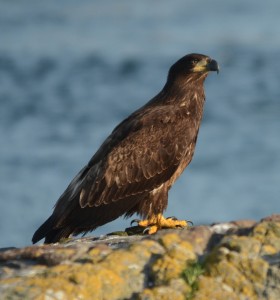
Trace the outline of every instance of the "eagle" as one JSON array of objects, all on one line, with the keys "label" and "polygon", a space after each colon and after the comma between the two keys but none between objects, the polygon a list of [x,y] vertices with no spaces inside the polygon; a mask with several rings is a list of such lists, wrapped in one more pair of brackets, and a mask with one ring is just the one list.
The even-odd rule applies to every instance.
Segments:
[{"label": "eagle", "polygon": [[191,161],[193,156],[203,112],[205,97],[203,83],[210,71],[220,71],[217,61],[205,55],[192,53],[184,56],[171,66],[168,73],[167,80],[162,90],[148,102],[125,119],[116,127],[103,143],[87,164],[74,178],[55,204],[53,214],[36,230],[31,241],[35,243],[44,238],[46,243],[54,243],[63,238],[91,231],[121,216],[129,217],[137,213],[143,220],[137,220],[138,226],[142,226],[149,235],[162,228],[184,227],[188,225],[187,221],[174,218],[166,218],[162,215],[168,204],[168,192],[174,183]]}]

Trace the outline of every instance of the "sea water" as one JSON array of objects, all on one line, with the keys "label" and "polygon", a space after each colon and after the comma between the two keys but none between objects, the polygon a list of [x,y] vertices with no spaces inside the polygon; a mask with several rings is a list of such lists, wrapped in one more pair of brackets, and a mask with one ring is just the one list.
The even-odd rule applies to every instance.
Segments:
[{"label": "sea water", "polygon": [[[280,2],[276,0],[260,1],[224,1],[220,0],[128,1],[65,1],[7,1],[1,0],[0,5],[0,106],[0,243],[1,247],[29,245],[34,232],[51,213],[53,206],[72,178],[89,160],[107,136],[120,121],[155,95],[164,85],[169,67],[183,55],[193,52],[207,54],[219,62],[221,70],[219,76],[212,72],[205,82],[206,106],[193,161],[171,190],[166,215],[191,220],[196,224],[200,224],[241,219],[259,219],[267,215],[279,212],[280,172]],[[129,220],[119,219],[96,230],[93,235],[103,234],[129,226]]]}]

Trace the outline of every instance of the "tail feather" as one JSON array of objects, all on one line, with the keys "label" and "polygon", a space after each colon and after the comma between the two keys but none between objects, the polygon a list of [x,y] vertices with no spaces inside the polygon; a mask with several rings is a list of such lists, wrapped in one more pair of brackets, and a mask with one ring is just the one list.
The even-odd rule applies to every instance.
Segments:
[{"label": "tail feather", "polygon": [[68,237],[71,233],[71,229],[67,227],[61,228],[55,228],[55,220],[53,215],[52,215],[40,226],[34,234],[32,238],[33,245],[35,243],[36,243],[42,239],[45,238],[45,243],[53,243],[58,242],[61,238],[66,237]]},{"label": "tail feather", "polygon": [[50,216],[36,231],[33,236],[32,239],[33,244],[39,241],[45,237],[52,229],[53,228],[54,220],[53,216]]},{"label": "tail feather", "polygon": [[62,238],[67,238],[72,233],[72,229],[70,227],[67,227],[63,228],[53,229],[46,234],[44,243],[46,244],[59,242]]}]

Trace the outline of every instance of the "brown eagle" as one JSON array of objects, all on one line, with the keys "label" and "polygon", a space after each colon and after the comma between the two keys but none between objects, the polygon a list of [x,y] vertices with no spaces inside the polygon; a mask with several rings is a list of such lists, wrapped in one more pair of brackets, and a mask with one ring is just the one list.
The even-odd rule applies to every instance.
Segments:
[{"label": "brown eagle", "polygon": [[203,83],[209,71],[218,71],[219,67],[216,61],[207,56],[199,54],[190,54],[183,57],[170,67],[166,84],[162,90],[144,106],[137,110],[119,124],[104,142],[85,167],[78,173],[58,200],[51,216],[41,225],[32,238],[33,244],[45,237],[45,243],[53,243],[72,234],[77,234],[90,231],[123,215],[129,217],[136,213],[147,220],[138,221],[139,226],[148,227],[148,233],[154,233],[160,228],[165,227],[170,228],[187,226],[187,222],[169,218],[164,218],[162,214],[167,206],[169,189],[191,161],[193,156],[202,115],[205,98]]}]

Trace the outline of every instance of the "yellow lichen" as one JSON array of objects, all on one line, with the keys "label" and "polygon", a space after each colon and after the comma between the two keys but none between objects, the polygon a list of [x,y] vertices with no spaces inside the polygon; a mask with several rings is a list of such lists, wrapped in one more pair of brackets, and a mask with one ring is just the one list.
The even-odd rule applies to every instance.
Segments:
[{"label": "yellow lichen", "polygon": [[[2,267],[1,292],[1,299],[30,299],[35,300],[58,299],[74,299],[111,300],[136,298],[146,300],[192,299],[199,300],[209,299],[222,300],[230,300],[245,299],[256,300],[265,293],[270,285],[273,289],[277,283],[276,277],[270,274],[276,274],[278,270],[276,265],[268,265],[277,261],[280,248],[280,222],[260,222],[252,230],[250,236],[227,235],[217,242],[216,246],[210,253],[204,252],[206,258],[201,264],[194,250],[199,242],[199,236],[193,239],[193,245],[183,239],[183,235],[170,232],[139,241],[135,241],[127,248],[115,250],[103,244],[98,244],[90,247],[87,243],[73,247],[68,245],[33,247],[29,247],[8,255],[14,259],[20,261],[27,266],[19,270],[9,266]],[[37,266],[29,263],[29,261],[38,262]],[[275,273],[271,273],[272,268],[276,269]],[[187,272],[184,278],[183,271]]]},{"label": "yellow lichen", "polygon": [[155,284],[159,285],[160,284],[165,284],[170,280],[173,278],[179,277],[185,267],[184,263],[181,262],[168,256],[165,256],[160,259],[159,259],[153,264],[152,268]]},{"label": "yellow lichen", "polygon": [[142,258],[145,259],[149,258],[151,255],[152,254],[161,255],[159,254],[164,254],[165,252],[164,248],[157,242],[152,240],[146,239],[147,240],[143,240],[135,244],[130,247],[130,251]]},{"label": "yellow lichen", "polygon": [[263,245],[262,248],[262,254],[265,255],[273,255],[279,252],[277,250],[274,246],[270,245]]},{"label": "yellow lichen", "polygon": [[260,223],[259,223],[254,227],[252,235],[258,238],[263,241],[271,238],[280,238],[280,222],[262,222]]},{"label": "yellow lichen", "polygon": [[207,275],[213,277],[220,278],[220,281],[233,289],[237,294],[241,294],[252,299],[257,299],[256,297],[264,290],[267,272],[269,266],[267,262],[260,258],[261,245],[260,241],[252,237],[232,236],[223,240],[220,246],[213,251],[208,257],[206,261],[206,265]]},{"label": "yellow lichen", "polygon": [[193,250],[193,248],[191,244],[185,241],[181,240],[179,236],[173,233],[171,234],[167,234],[160,238],[160,242],[166,250],[166,253],[167,254],[156,260],[152,267],[152,271],[155,282],[157,285],[166,283],[170,281],[171,279],[180,277],[188,262],[196,260],[196,255]]},{"label": "yellow lichen", "polygon": [[[278,222],[261,222],[254,227],[252,234],[253,237],[257,239],[263,244],[262,251],[262,255],[268,255],[273,254],[273,250],[276,253],[280,251],[280,223]],[[275,250],[272,249],[274,248]]]},{"label": "yellow lichen", "polygon": [[199,279],[198,284],[198,290],[195,294],[192,300],[208,300],[212,299],[219,300],[239,300],[241,299],[239,295],[233,291],[233,289],[229,286],[219,280],[219,278],[214,278],[203,276],[202,275]]},{"label": "yellow lichen", "polygon": [[168,286],[163,286],[159,287],[156,287],[152,289],[145,289],[138,297],[139,300],[175,300],[173,299],[180,300],[185,300],[185,295],[179,291],[176,290]]},{"label": "yellow lichen", "polygon": [[90,259],[92,263],[97,263],[103,259],[110,253],[112,252],[112,249],[105,245],[98,245],[98,246],[91,249],[90,250],[87,254]]}]

